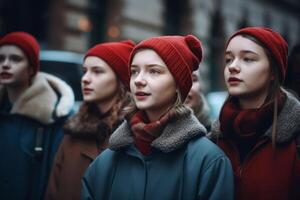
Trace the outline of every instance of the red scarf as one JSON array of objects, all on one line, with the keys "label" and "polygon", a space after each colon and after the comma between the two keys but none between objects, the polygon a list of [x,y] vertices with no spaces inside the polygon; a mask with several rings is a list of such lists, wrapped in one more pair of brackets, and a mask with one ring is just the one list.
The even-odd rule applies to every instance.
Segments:
[{"label": "red scarf", "polygon": [[[231,97],[224,104],[221,111],[219,119],[221,124],[220,129],[226,138],[228,137],[237,141],[252,141],[255,143],[260,136],[265,133],[272,124],[273,119],[274,103],[270,103],[268,104],[264,103],[260,108],[254,109],[243,109],[239,108],[237,98]],[[286,96],[282,91],[278,96],[278,114],[283,106]]]},{"label": "red scarf", "polygon": [[152,141],[159,137],[163,130],[169,119],[169,115],[168,113],[161,117],[158,121],[150,122],[146,114],[147,113],[141,112],[143,111],[138,111],[131,119],[130,121],[131,129],[133,133],[135,144],[136,146],[143,155],[148,155],[151,151],[151,145]]}]

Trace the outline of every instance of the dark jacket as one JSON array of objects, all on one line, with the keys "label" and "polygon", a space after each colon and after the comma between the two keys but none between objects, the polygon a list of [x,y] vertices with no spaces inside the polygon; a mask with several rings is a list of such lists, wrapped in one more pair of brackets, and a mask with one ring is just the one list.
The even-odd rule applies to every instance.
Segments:
[{"label": "dark jacket", "polygon": [[9,102],[4,88],[0,87],[0,150],[1,154],[0,167],[0,198],[12,200],[37,200],[42,199],[46,185],[54,156],[62,138],[62,127],[72,108],[74,101],[74,96],[70,87],[64,82],[53,76],[42,73],[38,73],[34,79],[32,84],[18,99],[12,106]]},{"label": "dark jacket", "polygon": [[224,138],[220,130],[219,122],[214,123],[212,131],[209,135],[224,151],[231,161],[234,170],[236,190],[236,199],[241,200],[286,200],[293,200],[300,199],[300,192],[299,188],[300,184],[300,161],[296,151],[296,137],[299,136],[300,130],[300,103],[292,96],[288,94],[287,99],[278,117],[277,126],[276,149],[274,150],[271,143],[272,127],[269,128],[246,157],[244,162],[240,162],[239,153],[236,147],[232,141]]},{"label": "dark jacket", "polygon": [[82,195],[81,199],[98,200],[102,199],[109,200],[147,200],[158,199],[171,200],[182,199],[186,200],[193,199],[233,199],[233,176],[231,166],[228,159],[221,150],[204,136],[206,132],[205,129],[192,114],[190,110],[176,119],[168,122],[161,135],[152,142],[153,151],[148,156],[143,156],[137,149],[133,143],[132,133],[129,125],[126,121],[114,132],[110,139],[109,149],[105,150],[89,167],[83,179]]}]

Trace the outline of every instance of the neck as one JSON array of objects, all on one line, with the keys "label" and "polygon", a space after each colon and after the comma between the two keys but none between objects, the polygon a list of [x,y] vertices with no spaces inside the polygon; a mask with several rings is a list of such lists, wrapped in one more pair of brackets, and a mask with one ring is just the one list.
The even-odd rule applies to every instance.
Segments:
[{"label": "neck", "polygon": [[26,85],[20,85],[17,87],[7,87],[7,92],[9,100],[11,103],[15,103],[15,102],[21,95],[29,86],[29,84],[24,84]]},{"label": "neck", "polygon": [[116,101],[118,97],[118,95],[113,96],[111,99],[110,99],[97,103],[97,106],[99,110],[101,113],[105,113],[108,112]]},{"label": "neck", "polygon": [[170,107],[168,107],[162,110],[157,110],[145,111],[149,120],[151,121],[149,122],[157,121],[172,108]]},{"label": "neck", "polygon": [[246,109],[251,109],[260,108],[263,104],[267,96],[267,93],[257,96],[255,96],[239,97],[239,103],[241,107],[241,108]]}]

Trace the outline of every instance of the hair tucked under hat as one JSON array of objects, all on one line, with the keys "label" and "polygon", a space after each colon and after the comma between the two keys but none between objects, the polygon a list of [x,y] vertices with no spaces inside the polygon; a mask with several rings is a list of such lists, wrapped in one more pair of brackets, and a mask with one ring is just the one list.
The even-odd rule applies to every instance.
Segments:
[{"label": "hair tucked under hat", "polygon": [[89,56],[94,56],[98,57],[102,59],[110,66],[120,79],[127,88],[129,88],[128,81],[129,83],[128,65],[130,54],[134,46],[135,45],[133,41],[129,40],[124,40],[126,41],[116,42],[111,42],[103,43],[96,45],[90,49],[88,51],[86,54],[84,59]]},{"label": "hair tucked under hat", "polygon": [[236,32],[228,39],[227,44],[228,45],[232,38],[233,38],[238,35],[249,35],[255,38],[263,44],[265,48],[266,48],[270,51],[271,55],[275,60],[276,61],[279,68],[279,73],[280,81],[283,81],[285,77],[287,68],[287,67],[288,45],[286,41],[284,40],[280,34],[276,32],[269,28],[263,27],[248,27],[241,29]]},{"label": "hair tucked under hat", "polygon": [[167,36],[153,37],[142,41],[134,48],[130,57],[130,65],[136,52],[140,49],[151,49],[155,51],[162,59],[165,63],[173,76],[180,91],[181,95],[182,101],[184,101],[188,94],[191,88],[192,84],[192,72],[198,69],[201,61],[202,61],[203,53],[200,40],[191,34],[186,36]]},{"label": "hair tucked under hat", "polygon": [[0,38],[0,46],[7,45],[14,45],[19,47],[24,52],[28,59],[30,64],[34,71],[34,76],[39,70],[39,65],[40,67],[39,61],[39,57],[40,49],[39,45],[37,41],[33,36],[28,33],[24,32],[12,32]]}]

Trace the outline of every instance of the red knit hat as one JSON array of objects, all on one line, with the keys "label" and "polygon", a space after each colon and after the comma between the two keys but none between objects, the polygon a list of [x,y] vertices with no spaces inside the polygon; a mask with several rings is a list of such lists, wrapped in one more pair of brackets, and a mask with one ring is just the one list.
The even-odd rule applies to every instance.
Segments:
[{"label": "red knit hat", "polygon": [[155,51],[162,59],[165,63],[173,76],[179,89],[181,93],[181,98],[183,102],[188,94],[191,88],[192,84],[192,72],[198,69],[200,63],[202,59],[202,50],[201,43],[195,36],[191,35],[185,36],[167,36],[153,37],[142,41],[134,48],[130,57],[130,65],[136,52],[140,49],[151,49]]},{"label": "red knit hat", "polygon": [[119,78],[127,88],[129,88],[128,81],[129,83],[128,65],[130,54],[134,46],[134,42],[130,40],[125,40],[127,41],[116,42],[112,42],[102,43],[95,46],[90,49],[89,49],[84,58],[84,59],[89,56],[95,56],[100,58],[104,60],[112,68]]},{"label": "red knit hat", "polygon": [[255,38],[263,44],[265,48],[267,48],[270,52],[272,56],[275,60],[276,61],[279,68],[280,75],[280,81],[283,81],[285,77],[287,68],[287,67],[288,45],[286,41],[282,38],[280,34],[276,32],[269,28],[261,27],[248,27],[239,30],[232,35],[227,42],[226,48],[232,38],[238,35],[244,34],[249,35]]},{"label": "red knit hat", "polygon": [[40,49],[39,45],[37,41],[33,36],[28,33],[24,32],[13,32],[3,36],[0,40],[0,46],[5,45],[13,45],[17,46],[23,50],[28,59],[30,64],[34,71],[34,76],[39,70],[39,65],[40,67],[39,61],[39,57]]}]

